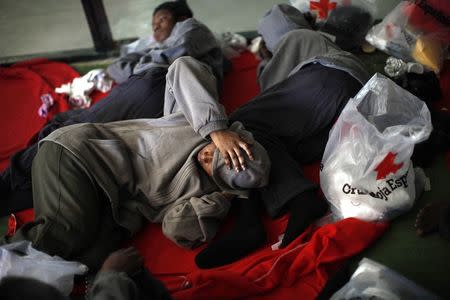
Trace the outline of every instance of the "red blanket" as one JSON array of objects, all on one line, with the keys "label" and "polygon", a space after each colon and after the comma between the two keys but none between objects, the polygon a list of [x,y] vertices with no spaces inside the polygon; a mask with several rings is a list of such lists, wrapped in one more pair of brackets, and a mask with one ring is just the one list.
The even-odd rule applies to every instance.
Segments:
[{"label": "red blanket", "polygon": [[[69,107],[63,96],[55,93],[54,89],[62,84],[70,81],[79,75],[76,71],[66,64],[55,62],[51,62],[45,59],[39,59],[17,64],[7,68],[0,68],[0,88],[2,100],[2,109],[0,120],[1,124],[0,139],[1,143],[0,150],[0,171],[7,167],[10,156],[27,145],[31,139],[55,113],[67,110]],[[42,105],[41,96],[50,95],[55,102],[46,118],[38,116],[38,109]]]},{"label": "red blanket", "polygon": [[[346,259],[367,247],[386,230],[387,224],[372,224],[354,219],[350,219],[318,228],[312,226],[284,250],[272,250],[270,246],[278,241],[278,237],[284,230],[288,216],[273,220],[263,216],[268,236],[267,244],[247,257],[227,266],[210,270],[199,270],[194,263],[194,257],[202,248],[191,250],[185,250],[178,247],[163,236],[159,224],[149,224],[128,243],[136,246],[145,258],[145,264],[154,275],[165,283],[176,299],[236,299],[240,298],[253,299],[314,299],[317,295],[331,273]],[[222,101],[229,113],[258,93],[256,78],[257,61],[251,53],[243,53],[241,56],[233,59],[233,70],[225,78]],[[318,164],[304,167],[305,174],[318,183]],[[39,122],[33,124],[30,134],[22,140],[20,145],[25,145],[33,134],[38,131],[45,121],[36,117]],[[32,210],[17,215],[18,224],[33,219]],[[38,105],[34,105],[23,118],[35,116]],[[68,81],[77,74],[72,70],[68,76],[60,80],[58,84]],[[225,223],[221,231],[225,232],[233,220],[231,216]],[[67,65],[48,62],[50,66],[67,69]],[[37,103],[42,90],[37,90],[33,95]],[[16,110],[16,115],[10,118],[17,126],[21,125],[14,120],[20,110]],[[10,230],[15,228],[14,219],[11,218]],[[46,86],[45,92],[49,92],[51,88]],[[38,81],[43,85],[43,80]]]},{"label": "red blanket", "polygon": [[271,220],[265,217],[265,226],[268,233],[268,243],[252,254],[232,264],[211,270],[200,270],[195,266],[194,257],[202,248],[189,251],[179,248],[162,235],[160,225],[150,224],[134,238],[131,244],[137,247],[146,259],[146,265],[156,277],[162,280],[176,299],[258,299],[315,299],[331,274],[348,258],[358,253],[367,247],[387,229],[387,224],[373,224],[355,219],[346,219],[334,224],[329,224],[319,228],[312,226],[285,249],[272,250],[271,245],[278,241],[278,235],[282,233],[286,224],[287,216],[277,220]]},{"label": "red blanket", "polygon": [[[9,157],[16,152],[26,147],[29,143],[33,141],[33,137],[39,132],[46,122],[58,113],[70,109],[66,95],[54,93],[55,88],[71,81],[80,75],[73,68],[64,63],[50,61],[46,59],[35,59],[24,62],[18,63],[6,68],[0,68],[0,91],[2,108],[0,111],[0,171],[5,169],[9,163]],[[38,114],[38,110],[42,106],[44,97],[49,97],[54,101],[53,105],[49,107],[47,116],[43,117]],[[96,91],[92,96],[93,104],[105,95]]]}]

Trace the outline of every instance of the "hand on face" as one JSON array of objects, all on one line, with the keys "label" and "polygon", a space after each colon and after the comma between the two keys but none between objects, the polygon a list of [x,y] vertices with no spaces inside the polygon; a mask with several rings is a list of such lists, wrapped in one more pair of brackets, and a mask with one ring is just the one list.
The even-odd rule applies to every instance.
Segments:
[{"label": "hand on face", "polygon": [[210,133],[210,137],[215,145],[219,150],[221,154],[224,158],[225,163],[229,168],[233,167],[238,172],[241,170],[245,170],[245,158],[242,151],[245,151],[250,160],[254,160],[253,155],[250,149],[249,143],[250,142],[246,141],[235,132],[228,130],[221,130]]},{"label": "hand on face", "polygon": [[167,39],[170,35],[176,23],[174,15],[168,10],[163,9],[157,11],[153,16],[152,21],[153,35],[154,39],[158,42],[162,42]]}]

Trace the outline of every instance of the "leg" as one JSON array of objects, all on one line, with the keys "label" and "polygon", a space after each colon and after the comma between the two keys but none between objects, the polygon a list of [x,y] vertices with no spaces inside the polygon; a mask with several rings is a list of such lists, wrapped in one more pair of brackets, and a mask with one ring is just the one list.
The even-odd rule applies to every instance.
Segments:
[{"label": "leg", "polygon": [[86,110],[85,114],[75,119],[76,123],[85,122],[92,122],[103,123],[123,120],[145,118],[156,118],[161,117],[163,110],[167,68],[153,68],[143,73],[132,76],[126,81],[113,89],[109,95]]},{"label": "leg", "polygon": [[232,229],[224,235],[213,241],[202,251],[195,258],[196,264],[201,268],[207,269],[229,264],[249,254],[262,246],[266,240],[266,233],[260,216],[261,208],[261,202],[256,191],[251,191],[249,199],[234,199],[239,201],[239,205],[235,222]]},{"label": "leg", "polygon": [[[164,99],[165,83],[165,76],[168,71],[164,68],[154,68],[144,73],[130,77],[127,81],[113,89],[109,95],[91,107],[85,110],[72,110],[59,114],[46,125],[41,131],[38,136],[38,140],[42,139],[58,128],[78,123],[92,122],[93,123],[102,123],[129,119],[148,118],[156,118],[162,115]],[[15,154],[11,159],[10,167],[2,174],[2,185],[11,187],[8,189],[4,188],[5,203],[2,203],[2,209],[0,213],[3,216],[13,212],[32,207],[31,180],[31,168],[33,160],[37,152],[37,144],[34,144],[29,147]]]},{"label": "leg", "polygon": [[132,277],[134,281],[139,289],[143,298],[144,299],[167,300],[171,300],[172,298],[169,292],[162,282],[152,276],[150,272],[146,268],[140,272]]},{"label": "leg", "polygon": [[[6,242],[12,242],[22,240],[30,240],[35,248],[53,255],[58,255],[66,259],[71,259],[89,252],[92,246],[97,240],[98,228],[101,228],[100,219],[101,211],[111,208],[84,166],[68,151],[56,144],[47,141],[41,147],[33,163],[33,186],[35,215],[35,221],[26,224],[12,237],[7,239]],[[102,262],[105,257],[97,257],[98,262]],[[104,243],[110,243],[107,239]]]},{"label": "leg", "polygon": [[303,231],[317,219],[324,215],[328,210],[328,204],[326,200],[316,195],[317,191],[306,191],[296,196],[287,204],[290,214],[287,226],[280,247],[281,248],[285,247],[298,237]]},{"label": "leg", "polygon": [[308,225],[326,211],[326,206],[315,194],[316,186],[304,177],[299,167],[299,162],[308,162],[322,155],[326,144],[328,132],[334,121],[349,99],[357,93],[361,87],[360,83],[345,72],[316,64],[307,66],[278,84],[270,88],[231,115],[229,119],[243,122],[244,126],[254,134],[256,138],[266,149],[269,153],[272,163],[269,185],[263,189],[262,198],[270,215],[274,218],[289,208],[291,215],[282,245],[285,246],[304,230]]}]

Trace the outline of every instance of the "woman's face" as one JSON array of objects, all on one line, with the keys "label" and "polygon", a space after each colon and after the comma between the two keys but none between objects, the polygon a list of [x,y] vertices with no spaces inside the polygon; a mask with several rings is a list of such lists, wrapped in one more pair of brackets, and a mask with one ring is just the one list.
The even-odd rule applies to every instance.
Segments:
[{"label": "woman's face", "polygon": [[199,151],[197,155],[197,159],[201,166],[205,171],[208,175],[212,177],[213,167],[213,161],[214,153],[217,147],[216,147],[214,143],[210,143],[204,147]]},{"label": "woman's face", "polygon": [[163,9],[157,11],[153,16],[152,21],[153,35],[154,39],[158,42],[162,42],[167,39],[170,35],[176,23],[175,17],[173,15],[170,11]]}]

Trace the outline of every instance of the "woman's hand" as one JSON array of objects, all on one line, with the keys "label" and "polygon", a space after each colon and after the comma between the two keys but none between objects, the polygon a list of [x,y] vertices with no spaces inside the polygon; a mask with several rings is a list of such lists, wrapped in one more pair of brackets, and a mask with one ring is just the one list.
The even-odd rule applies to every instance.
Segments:
[{"label": "woman's hand", "polygon": [[228,130],[218,130],[210,134],[211,139],[219,150],[221,154],[224,158],[225,163],[230,170],[233,165],[236,171],[245,170],[245,159],[242,150],[246,153],[250,160],[254,160],[253,155],[250,149],[249,143],[250,142],[246,141],[235,132]]}]

